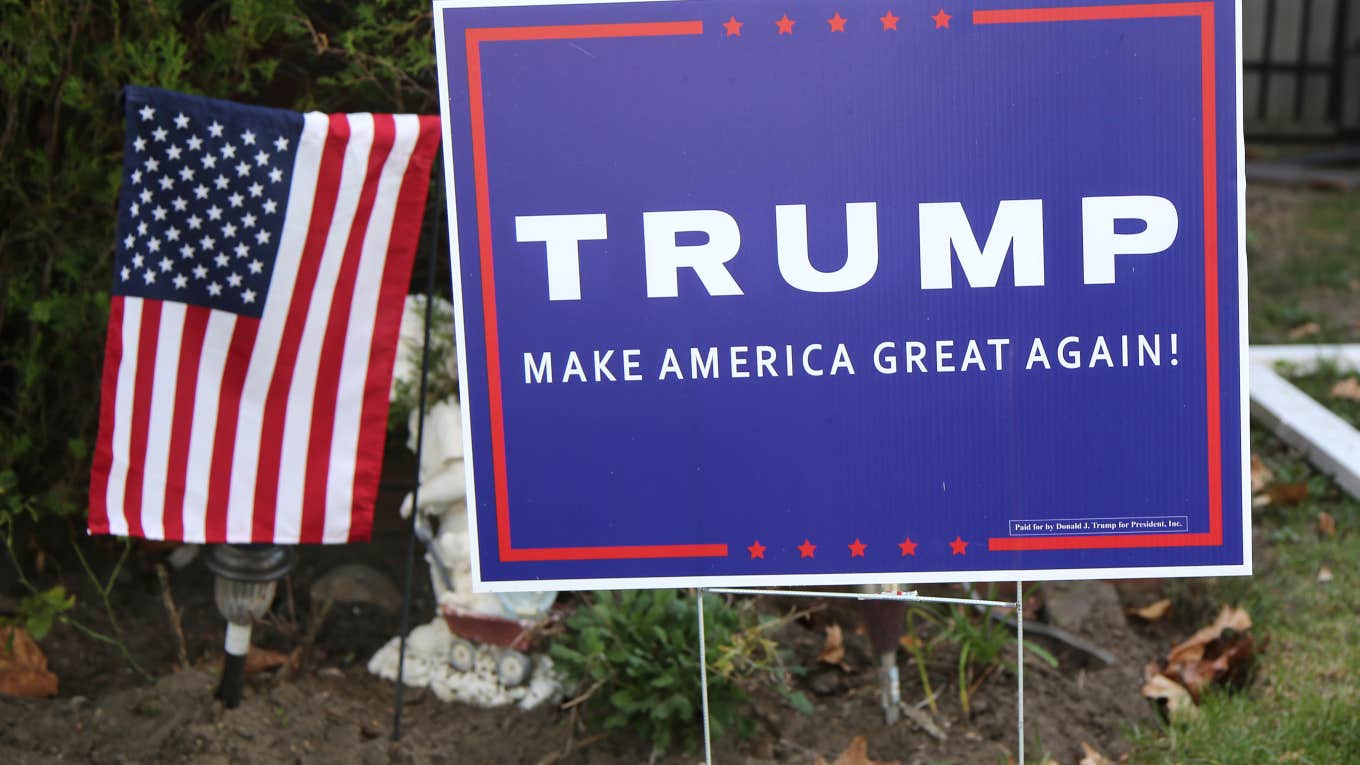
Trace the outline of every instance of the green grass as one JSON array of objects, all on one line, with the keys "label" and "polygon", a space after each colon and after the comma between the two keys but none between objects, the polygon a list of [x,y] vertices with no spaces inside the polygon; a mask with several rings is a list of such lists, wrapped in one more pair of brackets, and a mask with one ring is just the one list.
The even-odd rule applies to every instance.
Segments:
[{"label": "green grass", "polygon": [[[1277,482],[1307,482],[1310,496],[1294,507],[1268,506],[1256,511],[1255,576],[1248,578],[1233,578],[1176,584],[1172,589],[1178,606],[1206,614],[1206,624],[1220,604],[1240,604],[1252,615],[1257,641],[1269,641],[1258,662],[1254,680],[1244,691],[1214,693],[1205,698],[1195,719],[1133,730],[1130,763],[1253,765],[1277,763],[1360,763],[1360,503],[1344,495],[1329,479],[1316,473],[1296,452],[1264,432],[1253,433],[1253,449],[1275,472]],[[1324,511],[1335,517],[1338,533],[1333,538],[1318,531],[1317,516]],[[1333,574],[1332,582],[1319,583],[1318,572],[1325,565]]]},{"label": "green grass", "polygon": [[[1250,316],[1249,321],[1252,343],[1339,342],[1360,340],[1360,193],[1347,193],[1264,189],[1249,196],[1247,223]],[[1314,323],[1317,329],[1299,335],[1295,331]]]}]

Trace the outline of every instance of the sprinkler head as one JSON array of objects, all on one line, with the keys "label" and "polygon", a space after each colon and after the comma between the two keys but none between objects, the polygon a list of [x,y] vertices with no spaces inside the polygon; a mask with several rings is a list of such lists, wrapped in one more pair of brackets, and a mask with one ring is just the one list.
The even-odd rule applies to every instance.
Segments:
[{"label": "sprinkler head", "polygon": [[216,606],[228,623],[226,637],[226,658],[220,684],[215,695],[229,708],[234,708],[240,704],[246,654],[249,650],[252,622],[266,613],[274,597],[277,580],[291,571],[296,561],[295,548],[265,544],[261,545],[214,545],[205,563],[215,575],[214,589]]}]

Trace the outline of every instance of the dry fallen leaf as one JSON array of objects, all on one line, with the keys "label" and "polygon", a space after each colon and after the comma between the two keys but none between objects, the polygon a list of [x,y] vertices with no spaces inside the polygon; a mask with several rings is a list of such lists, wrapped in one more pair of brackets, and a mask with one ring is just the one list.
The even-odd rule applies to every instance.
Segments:
[{"label": "dry fallen leaf", "polygon": [[56,675],[48,671],[46,657],[25,629],[18,627],[0,627],[0,696],[45,697],[55,696],[58,691],[58,681]]},{"label": "dry fallen leaf", "polygon": [[817,658],[819,662],[842,667],[845,653],[842,628],[837,624],[833,624],[826,627],[826,638],[822,649]]},{"label": "dry fallen leaf", "polygon": [[1295,327],[1288,332],[1290,339],[1299,339],[1318,334],[1321,330],[1321,326],[1316,322],[1308,322]]},{"label": "dry fallen leaf", "polygon": [[1251,466],[1250,471],[1252,492],[1257,493],[1265,489],[1274,478],[1274,472],[1254,453],[1251,457]]},{"label": "dry fallen leaf", "polygon": [[1330,537],[1334,537],[1337,532],[1335,519],[1331,514],[1325,512],[1319,512],[1317,521],[1319,532],[1325,536]]},{"label": "dry fallen leaf", "polygon": [[1288,507],[1297,505],[1308,496],[1308,488],[1306,483],[1294,483],[1292,484],[1278,484],[1271,487],[1266,491],[1273,503]]},{"label": "dry fallen leaf", "polygon": [[1330,390],[1330,395],[1335,398],[1342,398],[1354,401],[1360,401],[1360,378],[1352,377],[1346,377],[1337,382]]},{"label": "dry fallen leaf", "polygon": [[1087,742],[1084,741],[1080,744],[1084,755],[1077,765],[1117,765],[1114,761],[1105,756]]},{"label": "dry fallen leaf", "polygon": [[1249,615],[1245,610],[1228,606],[1224,606],[1214,623],[1199,630],[1186,640],[1171,649],[1167,657],[1167,667],[1199,661],[1205,657],[1206,646],[1211,642],[1221,637],[1224,631],[1230,629],[1240,633],[1250,629],[1252,623]]},{"label": "dry fallen leaf", "polygon": [[1144,607],[1135,609],[1133,608],[1127,609],[1127,613],[1150,622],[1160,620],[1171,610],[1171,599],[1162,599]]},{"label": "dry fallen leaf", "polygon": [[1154,676],[1145,683],[1141,690],[1142,695],[1147,698],[1165,702],[1167,713],[1172,720],[1193,717],[1198,711],[1188,691],[1182,686],[1164,675],[1159,674]]},{"label": "dry fallen leaf", "polygon": [[1330,583],[1333,579],[1333,574],[1328,566],[1323,565],[1318,569],[1316,580],[1320,583]]},{"label": "dry fallen leaf", "polygon": [[[862,735],[854,738],[846,749],[831,765],[900,765],[900,761],[877,761],[869,759],[867,753],[867,739]],[[825,759],[819,756],[815,761],[815,765],[828,765]]]},{"label": "dry fallen leaf", "polygon": [[251,646],[246,657],[244,671],[246,675],[250,675],[269,670],[275,669],[284,665],[288,662],[288,656],[279,652]]}]

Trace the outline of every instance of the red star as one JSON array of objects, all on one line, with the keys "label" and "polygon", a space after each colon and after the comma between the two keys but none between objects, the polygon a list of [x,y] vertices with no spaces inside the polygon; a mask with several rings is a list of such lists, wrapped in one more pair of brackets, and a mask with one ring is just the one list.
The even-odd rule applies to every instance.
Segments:
[{"label": "red star", "polygon": [[764,554],[767,548],[768,547],[762,545],[757,539],[752,545],[747,547],[751,559],[764,559]]},{"label": "red star", "polygon": [[883,31],[892,30],[898,30],[897,24],[900,18],[893,15],[892,11],[888,11],[887,14],[879,19],[882,24]]},{"label": "red star", "polygon": [[847,546],[849,547],[851,553],[851,557],[865,557],[865,550],[867,546],[857,538],[854,542]]},{"label": "red star", "polygon": [[815,558],[814,553],[817,545],[815,545],[805,538],[804,544],[798,546],[797,548],[800,552],[800,558]]},{"label": "red star", "polygon": [[914,542],[907,536],[902,543],[897,543],[901,551],[901,556],[915,556],[918,544]]},{"label": "red star", "polygon": [[845,32],[845,25],[847,20],[844,18],[837,12],[833,17],[827,20],[831,32]]},{"label": "red star", "polygon": [[788,18],[787,14],[783,14],[785,15],[779,20],[775,22],[778,29],[778,34],[792,34],[793,28],[796,21]]},{"label": "red star", "polygon": [[931,17],[935,23],[935,29],[946,28],[950,28],[950,21],[953,17],[941,8],[936,15]]},{"label": "red star", "polygon": [[733,15],[729,20],[729,21],[722,24],[726,31],[726,36],[740,36],[743,23],[736,20]]},{"label": "red star", "polygon": [[949,543],[953,555],[966,555],[966,550],[968,543],[956,535],[956,539]]}]

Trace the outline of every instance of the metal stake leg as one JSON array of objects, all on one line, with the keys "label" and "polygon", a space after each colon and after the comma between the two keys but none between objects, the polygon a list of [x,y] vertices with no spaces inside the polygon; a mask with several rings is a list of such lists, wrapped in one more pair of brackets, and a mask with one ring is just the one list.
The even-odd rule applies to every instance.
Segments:
[{"label": "metal stake leg", "polygon": [[701,673],[701,701],[704,743],[705,761],[706,765],[712,765],[710,722],[707,680],[705,628],[704,621],[704,588],[699,588],[697,592],[698,604],[699,658]]},{"label": "metal stake leg", "polygon": [[1024,765],[1025,728],[1024,723],[1024,647],[1023,582],[1017,580],[1016,587],[1017,660],[1017,717],[1018,739],[1018,765]]}]

